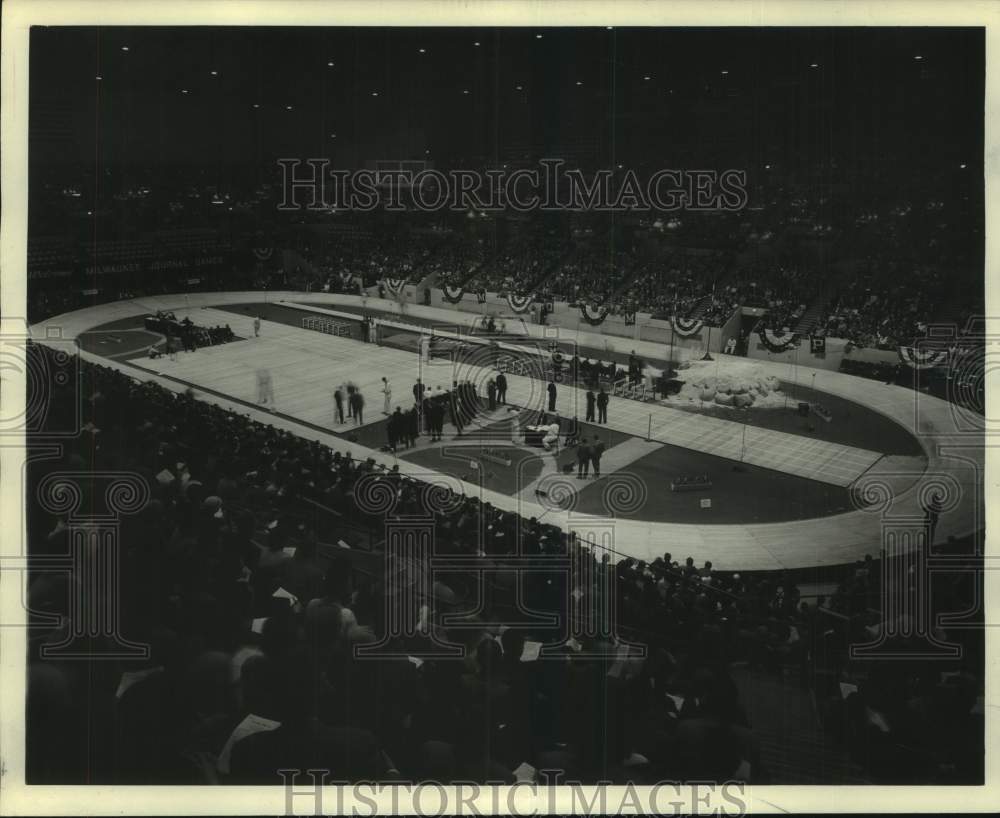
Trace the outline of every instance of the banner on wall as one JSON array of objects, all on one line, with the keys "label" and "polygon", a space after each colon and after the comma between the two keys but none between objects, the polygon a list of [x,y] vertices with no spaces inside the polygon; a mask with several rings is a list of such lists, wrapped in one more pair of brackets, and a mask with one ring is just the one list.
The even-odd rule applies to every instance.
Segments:
[{"label": "banner on wall", "polygon": [[442,293],[445,300],[450,303],[455,304],[459,303],[463,298],[465,291],[463,287],[459,286],[452,286],[446,285],[442,287]]},{"label": "banner on wall", "polygon": [[908,346],[900,346],[897,351],[901,361],[914,369],[927,369],[947,364],[949,354],[947,349],[927,348]]},{"label": "banner on wall", "polygon": [[506,297],[506,301],[511,311],[518,314],[526,312],[534,301],[531,295],[521,296],[513,293],[507,293]]},{"label": "banner on wall", "polygon": [[609,314],[609,309],[607,306],[595,304],[590,305],[586,304],[581,304],[580,309],[582,318],[589,324],[595,326],[602,324]]},{"label": "banner on wall", "polygon": [[690,337],[699,333],[704,326],[704,322],[698,319],[686,318],[674,315],[671,319],[671,327],[676,334],[682,337]]},{"label": "banner on wall", "polygon": [[406,279],[398,278],[388,278],[383,280],[383,284],[386,290],[393,296],[399,296],[403,291],[407,282]]},{"label": "banner on wall", "polygon": [[757,331],[762,344],[769,351],[778,353],[787,351],[797,346],[795,333],[789,330],[776,331],[760,325]]}]

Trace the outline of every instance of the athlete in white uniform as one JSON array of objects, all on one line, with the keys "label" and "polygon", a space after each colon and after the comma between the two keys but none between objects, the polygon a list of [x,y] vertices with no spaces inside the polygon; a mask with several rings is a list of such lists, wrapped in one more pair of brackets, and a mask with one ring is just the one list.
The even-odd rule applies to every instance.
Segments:
[{"label": "athlete in white uniform", "polygon": [[257,372],[258,394],[258,403],[265,406],[274,403],[273,385],[270,371],[265,369],[259,369]]},{"label": "athlete in white uniform", "polygon": [[388,415],[390,414],[391,395],[392,394],[391,387],[386,377],[382,377],[383,385],[382,391],[384,395],[384,405],[383,414]]}]

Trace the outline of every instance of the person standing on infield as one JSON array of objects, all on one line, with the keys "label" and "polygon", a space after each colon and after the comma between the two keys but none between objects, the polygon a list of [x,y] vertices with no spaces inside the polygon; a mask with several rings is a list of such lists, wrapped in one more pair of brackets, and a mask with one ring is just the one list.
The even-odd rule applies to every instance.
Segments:
[{"label": "person standing on infield", "polygon": [[497,394],[497,400],[500,405],[506,405],[507,382],[506,375],[501,371],[499,371],[495,379]]},{"label": "person standing on infield", "polygon": [[600,478],[600,464],[602,455],[605,449],[605,445],[601,439],[595,435],[590,446],[591,452],[591,462],[593,469],[593,474],[595,479]]},{"label": "person standing on infield", "polygon": [[584,438],[578,445],[576,450],[577,464],[577,479],[583,479],[587,477],[590,462],[592,455],[592,448]]},{"label": "person standing on infield", "polygon": [[607,408],[609,401],[609,397],[602,385],[596,398],[596,403],[598,411],[598,423],[605,424],[607,423]]},{"label": "person standing on infield", "polygon": [[389,415],[391,411],[390,407],[392,390],[387,378],[382,376],[383,386],[382,390],[384,397],[384,403],[383,414]]},{"label": "person standing on infield", "polygon": [[359,389],[355,388],[349,399],[353,417],[355,421],[355,425],[363,424],[363,417],[364,399]]},{"label": "person standing on infield", "polygon": [[334,393],[336,420],[338,424],[344,424],[344,403],[345,395],[343,386],[338,386]]}]

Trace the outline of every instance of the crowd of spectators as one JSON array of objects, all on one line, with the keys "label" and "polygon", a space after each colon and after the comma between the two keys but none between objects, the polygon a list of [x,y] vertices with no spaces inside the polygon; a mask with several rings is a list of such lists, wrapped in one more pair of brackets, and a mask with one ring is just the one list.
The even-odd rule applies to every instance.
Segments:
[{"label": "crowd of spectators", "polygon": [[[263,288],[283,287],[353,293],[386,280],[428,281],[437,286],[460,286],[468,292],[530,295],[539,303],[559,300],[574,304],[601,304],[616,314],[650,313],[657,318],[698,318],[711,325],[722,325],[740,306],[766,309],[766,323],[776,330],[794,330],[810,310],[808,331],[849,339],[854,346],[892,348],[920,336],[928,323],[957,312],[976,313],[981,297],[956,305],[956,281],[949,270],[943,237],[933,221],[947,210],[939,202],[925,211],[884,201],[870,213],[865,210],[853,226],[821,231],[824,242],[850,241],[857,250],[837,264],[821,262],[814,252],[791,249],[796,242],[820,241],[805,227],[822,222],[821,210],[810,210],[809,198],[800,195],[743,219],[731,214],[721,221],[686,216],[675,231],[651,228],[635,234],[589,222],[510,222],[502,231],[481,218],[392,226],[362,220],[337,230],[314,227],[286,231],[279,240],[302,257],[289,271],[272,271],[283,264],[279,251],[265,262],[198,274],[193,280],[183,268],[140,277],[133,273],[69,282],[39,277],[29,289],[29,316],[33,321],[81,306],[115,299],[122,292],[142,294],[190,289]],[[975,270],[974,263],[961,254],[954,257]],[[36,264],[48,264],[35,248]],[[919,249],[927,259],[913,261]]]},{"label": "crowd of spectators", "polygon": [[[605,258],[582,249],[552,248],[536,254],[524,249],[494,255],[486,243],[474,242],[466,247],[457,241],[438,238],[437,243],[393,256],[394,249],[381,246],[309,260],[310,273],[299,265],[293,273],[281,276],[281,280],[224,274],[193,289],[257,288],[284,287],[355,293],[378,285],[388,278],[403,278],[414,284],[432,275],[437,286],[460,286],[468,292],[532,295],[540,304],[560,299],[573,304],[600,304],[616,315],[650,311],[655,318],[697,318],[712,326],[722,325],[740,306],[766,309],[765,324],[776,331],[795,330],[808,309],[828,289],[825,305],[815,305],[815,334],[848,339],[854,346],[893,349],[922,337],[929,323],[940,318],[942,303],[949,303],[949,284],[939,268],[914,268],[904,276],[893,264],[878,274],[869,269],[823,281],[821,272],[798,267],[752,264],[741,266],[725,254],[672,254],[661,258],[636,258],[622,251]],[[29,287],[29,317],[33,321],[105,301],[193,288],[177,279],[173,285],[160,281],[92,291],[68,287]],[[976,314],[976,298],[967,298],[968,305],[955,308],[964,315]]]},{"label": "crowd of spectators", "polygon": [[823,271],[812,265],[740,260],[734,251],[690,249],[664,244],[638,252],[623,247],[609,252],[604,237],[584,236],[559,237],[517,236],[499,246],[481,238],[467,243],[457,233],[433,237],[433,247],[425,236],[413,237],[416,245],[394,257],[391,249],[378,242],[329,261],[321,267],[326,273],[354,271],[369,287],[381,278],[407,277],[414,283],[434,274],[438,286],[462,286],[467,292],[531,295],[539,302],[559,300],[574,304],[601,304],[614,314],[648,312],[659,318],[679,317],[699,319],[711,325],[722,325],[740,306],[766,309],[765,323],[777,331],[795,329],[811,305],[819,313],[814,332],[849,339],[854,345],[887,348],[911,341],[933,317],[943,283],[939,272],[917,267],[903,278],[892,263],[877,280],[867,271],[851,275]]},{"label": "crowd of spectators", "polygon": [[[33,571],[29,577],[28,605],[37,618],[29,643],[27,758],[28,782],[279,784],[278,769],[326,769],[334,780],[512,781],[523,763],[588,781],[771,780],[754,729],[730,670],[736,660],[779,677],[788,670],[854,684],[856,697],[822,699],[869,774],[889,780],[955,782],[974,778],[982,761],[981,674],[974,645],[982,630],[963,631],[969,647],[960,661],[931,663],[932,674],[901,662],[850,663],[847,648],[861,629],[877,626],[878,559],[845,569],[843,583],[829,599],[805,600],[792,574],[723,572],[667,553],[648,563],[586,546],[552,525],[515,515],[351,455],[348,444],[340,451],[112,369],[81,363],[82,379],[53,384],[46,424],[63,429],[82,405],[85,434],[67,441],[61,456],[31,460],[27,527],[30,554],[56,556],[70,550],[72,519],[42,505],[40,486],[48,474],[79,471],[83,509],[100,504],[102,474],[132,473],[149,484],[150,500],[120,522],[120,637],[152,646],[149,660],[86,661],[38,658],[40,645],[60,645],[70,632],[69,588],[86,577]],[[619,645],[605,634],[555,635],[528,612],[561,612],[568,598],[605,593],[614,585]],[[432,576],[425,555],[385,562],[385,523],[426,513],[432,508],[435,555],[465,559],[469,568]],[[539,569],[522,575],[499,560],[515,552]],[[561,654],[559,661],[533,661],[536,639]],[[465,646],[465,657],[434,655],[444,641]],[[248,719],[263,729],[233,744],[232,735]],[[413,632],[391,633],[387,620],[417,622]],[[888,766],[900,742],[910,750],[905,765]],[[99,653],[108,637],[92,636],[82,648]],[[945,588],[959,600],[968,592],[967,580]],[[575,571],[547,568],[545,562],[563,558]],[[646,646],[646,659],[637,658],[624,643]],[[361,657],[353,649],[368,646],[386,651]],[[864,748],[873,734],[880,740],[878,755]],[[30,356],[51,353],[29,345]]]},{"label": "crowd of spectators", "polygon": [[[768,165],[750,175],[747,207],[733,211],[622,214],[588,213],[526,214],[474,212],[424,213],[279,212],[281,176],[242,184],[239,190],[222,190],[205,178],[102,179],[101,191],[115,194],[94,212],[101,217],[101,242],[94,246],[89,198],[97,180],[49,178],[33,190],[29,247],[29,318],[33,321],[86,305],[115,299],[120,291],[148,294],[189,290],[192,278],[204,279],[212,289],[283,286],[353,292],[387,278],[465,287],[469,290],[533,295],[538,302],[601,303],[616,312],[697,317],[713,325],[724,323],[737,306],[767,308],[771,327],[792,329],[811,310],[817,314],[816,332],[849,339],[855,346],[893,347],[918,337],[927,323],[982,312],[982,212],[980,187],[969,171],[898,177],[877,167],[850,170],[852,181],[830,185],[831,175],[844,179],[845,169],[821,163],[792,172]],[[282,249],[297,251],[306,263],[277,278],[238,255],[244,246],[275,251],[263,267],[280,266]],[[185,268],[185,262],[220,255],[225,262],[204,269]],[[141,258],[140,272],[118,275],[107,271]],[[180,267],[147,269],[147,259],[161,257]],[[954,303],[956,291],[972,293],[968,303]],[[97,263],[105,268],[98,276],[82,272]]]},{"label": "crowd of spectators", "polygon": [[849,339],[855,346],[888,349],[910,344],[924,335],[928,323],[936,317],[937,312],[948,295],[948,285],[938,268],[916,267],[905,272],[895,264],[890,264],[883,270],[867,269],[843,284],[822,323],[827,335]]}]

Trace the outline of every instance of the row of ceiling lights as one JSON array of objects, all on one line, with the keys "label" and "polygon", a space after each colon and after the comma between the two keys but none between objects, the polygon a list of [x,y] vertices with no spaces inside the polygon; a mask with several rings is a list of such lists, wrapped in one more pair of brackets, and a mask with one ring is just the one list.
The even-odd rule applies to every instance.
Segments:
[{"label": "row of ceiling lights", "polygon": [[[820,67],[818,63],[809,63],[809,69],[817,69]],[[726,76],[730,73],[728,69],[720,69],[720,75]],[[923,61],[923,56],[918,54],[914,56],[914,61]],[[211,70],[209,75],[216,77],[220,74],[217,70]],[[123,52],[129,52],[130,49],[128,45],[120,47]],[[329,60],[326,65],[331,68],[335,67],[335,62]],[[648,82],[652,79],[651,75],[644,75],[643,80]],[[96,74],[95,81],[102,81],[104,76]],[[371,97],[378,97],[380,92],[372,90]],[[419,48],[418,53],[423,54],[427,53],[425,48]],[[523,91],[523,85],[517,85],[514,90]],[[181,94],[189,94],[189,89],[181,89]],[[581,81],[576,81],[576,86],[580,87],[584,83]],[[463,95],[471,94],[469,90],[462,90]],[[474,41],[474,46],[478,47],[482,44],[478,41]],[[542,39],[543,34],[536,34],[536,39]],[[286,106],[286,110],[292,110],[292,106]],[[259,108],[259,104],[254,104],[253,108]],[[609,31],[613,28],[608,26]],[[669,93],[673,93],[672,88]]]}]

